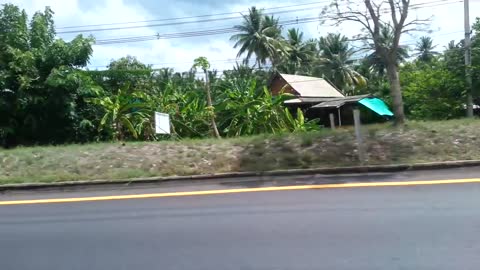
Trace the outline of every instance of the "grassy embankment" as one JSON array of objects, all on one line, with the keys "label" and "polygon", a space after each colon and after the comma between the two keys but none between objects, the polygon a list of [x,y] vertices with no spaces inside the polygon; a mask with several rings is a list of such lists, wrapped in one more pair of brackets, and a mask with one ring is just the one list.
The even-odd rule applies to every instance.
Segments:
[{"label": "grassy embankment", "polygon": [[[328,130],[298,134],[267,135],[217,140],[213,139],[153,142],[130,142],[123,146],[119,143],[101,143],[95,144],[39,147],[20,147],[10,150],[0,149],[0,184],[13,183],[67,181],[95,179],[113,179],[158,176],[204,174],[219,172],[258,171],[297,168],[313,168],[358,165],[354,134],[351,127],[334,131]],[[368,152],[368,160],[365,164],[387,164],[480,159],[480,120],[452,120],[437,122],[409,122],[404,128],[393,128],[390,124],[365,126],[363,132]]]}]

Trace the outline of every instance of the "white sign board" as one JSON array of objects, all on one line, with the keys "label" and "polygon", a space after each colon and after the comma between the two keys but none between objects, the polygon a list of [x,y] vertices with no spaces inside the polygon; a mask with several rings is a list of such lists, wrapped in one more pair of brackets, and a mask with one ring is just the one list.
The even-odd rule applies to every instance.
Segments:
[{"label": "white sign board", "polygon": [[170,123],[169,114],[155,112],[155,130],[157,134],[170,134]]}]

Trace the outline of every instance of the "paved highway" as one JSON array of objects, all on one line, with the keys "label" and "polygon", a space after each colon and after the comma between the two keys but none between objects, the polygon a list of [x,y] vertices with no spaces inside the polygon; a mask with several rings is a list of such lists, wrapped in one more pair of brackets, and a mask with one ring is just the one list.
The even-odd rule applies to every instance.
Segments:
[{"label": "paved highway", "polygon": [[476,269],[480,266],[480,184],[476,183],[390,187],[373,187],[282,191],[125,200],[0,206],[0,269],[10,270],[111,269],[191,269],[199,270],[260,269],[265,270],[292,269],[390,269]]}]

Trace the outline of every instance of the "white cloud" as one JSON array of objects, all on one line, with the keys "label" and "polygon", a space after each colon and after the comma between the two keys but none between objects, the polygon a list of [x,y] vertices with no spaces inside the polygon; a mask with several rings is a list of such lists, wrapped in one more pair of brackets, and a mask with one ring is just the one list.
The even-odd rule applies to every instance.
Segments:
[{"label": "white cloud", "polygon": [[62,19],[69,18],[71,19],[75,14],[78,9],[78,0],[69,0],[65,1],[59,0],[8,0],[4,2],[12,3],[26,10],[30,17],[34,12],[39,11],[43,11],[46,6],[50,6],[56,12],[56,16],[55,16],[57,20]]},{"label": "white cloud", "polygon": [[[140,61],[149,64],[161,64],[154,67],[169,66],[181,71],[189,69],[193,63],[193,59],[199,56],[205,56],[211,61],[212,67],[221,70],[231,68],[234,63],[225,60],[235,58],[237,53],[229,39],[229,34],[189,38],[160,40],[142,42],[94,46],[94,52],[91,62],[91,67],[104,66],[112,60],[128,55],[136,56]],[[15,0],[9,1],[26,9],[29,15],[38,10],[43,10],[45,6],[50,6],[55,12],[56,26],[65,26],[95,24],[131,21],[141,21],[154,19],[201,15],[206,13],[197,11],[202,2],[193,1],[189,8],[184,2],[178,4],[174,1],[159,3],[156,11],[147,8],[146,2],[121,0],[98,0],[86,8],[83,0]],[[453,4],[420,9],[411,11],[410,18],[426,18],[434,15],[430,29],[434,32],[430,34],[437,43],[443,46],[451,39],[460,40],[463,36],[463,3],[458,2]],[[211,29],[229,27],[240,22],[239,19],[158,28],[141,28],[93,32],[97,39],[102,39],[135,36],[153,35],[158,32],[171,33],[203,29]],[[306,38],[318,37],[329,32],[338,32],[351,37],[361,29],[355,24],[343,25],[339,27],[331,27],[314,22],[306,24],[290,25],[285,28],[295,27],[304,31]],[[208,11],[207,13],[216,13],[240,11],[245,11],[253,5],[260,7],[272,7],[302,4],[292,0],[281,1],[262,0],[248,3],[236,2],[229,4],[223,3],[224,8]],[[321,8],[313,8],[295,12],[278,14],[281,21],[290,19],[319,16]],[[476,15],[475,11],[480,9],[480,0],[471,0],[471,22]],[[414,43],[416,38],[427,33],[418,33],[412,37],[404,36],[403,41],[407,43]],[[412,5],[435,0],[412,0]],[[76,34],[58,34],[68,40]]]}]

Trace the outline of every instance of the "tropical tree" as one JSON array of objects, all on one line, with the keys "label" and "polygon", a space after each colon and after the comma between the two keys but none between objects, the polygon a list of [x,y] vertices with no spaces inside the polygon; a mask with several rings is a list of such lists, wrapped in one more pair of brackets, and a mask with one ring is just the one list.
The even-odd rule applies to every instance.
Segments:
[{"label": "tropical tree", "polygon": [[210,113],[205,108],[207,107],[205,97],[199,93],[196,89],[186,89],[180,88],[178,84],[173,81],[169,81],[166,86],[158,95],[151,95],[149,108],[153,111],[168,113],[170,116],[172,132],[180,138],[207,137],[211,132]]},{"label": "tropical tree", "polygon": [[315,59],[317,53],[315,40],[309,40],[305,41],[303,38],[303,33],[297,29],[292,28],[287,31],[287,35],[286,40],[288,44],[290,49],[289,53],[282,61],[281,65],[279,66],[279,70],[286,73],[291,74],[302,73],[306,73],[311,66]]},{"label": "tropical tree", "polygon": [[420,38],[420,39],[417,43],[416,47],[416,51],[418,51],[417,56],[417,60],[423,62],[430,62],[435,56],[439,54],[438,52],[434,51],[434,50],[436,46],[433,46],[433,40],[429,37],[424,36]]},{"label": "tropical tree", "polygon": [[0,6],[0,105],[0,140],[5,145],[10,146],[18,144],[41,143],[65,143],[73,140],[80,125],[83,106],[75,106],[82,97],[82,87],[92,82],[87,82],[88,77],[78,74],[79,68],[85,67],[91,55],[93,39],[84,37],[80,35],[68,42],[55,38],[55,29],[53,19],[53,11],[48,7],[42,12],[35,12],[29,23],[27,13],[11,3]]},{"label": "tropical tree", "polygon": [[[387,69],[385,60],[381,56],[375,49],[375,44],[369,44],[368,46],[372,51],[365,59],[365,64],[369,66],[372,70],[382,77],[386,75]],[[394,37],[391,27],[386,26],[382,26],[380,31],[379,44],[385,47],[391,47]],[[397,65],[406,61],[409,56],[408,47],[401,45],[397,48],[396,55]]]},{"label": "tropical tree", "polygon": [[281,35],[281,28],[277,19],[272,16],[264,16],[261,10],[259,10],[255,7],[249,8],[249,13],[243,16],[244,20],[242,24],[234,26],[234,29],[241,33],[233,35],[230,40],[235,41],[234,48],[240,48],[237,57],[240,57],[245,54],[246,54],[244,62],[248,64],[253,54],[256,58],[255,63],[259,66],[266,64],[268,59],[274,67],[278,64],[281,58],[288,53],[289,49],[287,44],[283,39]]},{"label": "tropical tree", "polygon": [[471,40],[472,62],[472,89],[476,89],[473,92],[473,99],[475,102],[475,104],[480,104],[480,66],[480,17],[477,17],[474,24],[472,26],[474,33]]},{"label": "tropical tree", "polygon": [[369,63],[367,58],[363,58],[358,65],[354,66],[356,71],[364,76],[368,83],[365,87],[355,89],[356,94],[372,94],[381,98],[389,103],[391,100],[389,94],[389,82],[384,74],[380,75],[377,71],[372,68]]},{"label": "tropical tree", "polygon": [[366,82],[365,78],[353,68],[354,61],[352,58],[354,51],[349,47],[348,40],[346,37],[339,34],[334,34],[330,33],[325,37],[320,37],[319,44],[320,54],[317,67],[314,71],[314,75],[319,76],[323,76],[330,80],[337,88],[342,89],[346,87],[361,86],[365,86]]},{"label": "tropical tree", "polygon": [[100,72],[91,70],[90,75],[95,78],[98,84],[103,85],[106,91],[114,93],[120,89],[125,89],[132,92],[137,91],[147,91],[151,89],[150,83],[153,73],[151,66],[143,64],[135,57],[127,55],[126,57],[123,57],[116,60],[112,60],[108,66],[108,69]]},{"label": "tropical tree", "polygon": [[318,125],[313,121],[309,122],[305,120],[302,110],[296,111],[296,117],[292,116],[291,112],[283,106],[284,101],[291,98],[291,94],[283,94],[276,96],[272,96],[270,91],[264,86],[258,88],[257,83],[254,79],[239,78],[226,81],[224,85],[225,89],[219,98],[218,115],[220,120],[219,125],[226,136],[233,136],[250,135],[264,133],[292,132],[303,131],[318,129]]},{"label": "tropical tree", "polygon": [[[477,18],[475,23],[472,26],[473,33],[470,46],[471,48],[471,63],[470,72],[472,79],[472,97],[476,104],[480,104],[480,18]],[[452,41],[448,44],[446,49],[443,53],[443,58],[447,63],[446,65],[450,72],[454,73],[460,78],[465,79],[466,71],[464,55],[465,53],[465,46],[464,39],[458,42]],[[469,98],[465,97],[467,99],[467,103],[469,103]],[[470,91],[466,91],[467,94]]]},{"label": "tropical tree", "polygon": [[427,66],[422,62],[416,62],[408,63],[401,67],[401,77],[405,99],[405,107],[407,115],[413,119],[446,119],[457,118],[463,115],[464,109],[464,81],[462,77],[458,77],[455,73],[449,71],[446,61],[433,58]]},{"label": "tropical tree", "polygon": [[455,40],[451,40],[445,47],[446,50],[451,50],[456,48],[456,45]]},{"label": "tropical tree", "polygon": [[233,80],[234,81],[242,79],[248,80],[253,78],[257,83],[257,87],[261,88],[263,85],[267,85],[271,77],[275,71],[271,70],[266,70],[256,69],[243,64],[238,64],[231,70],[227,70],[223,72],[222,80],[217,84],[220,88],[220,91],[223,91],[225,89],[224,85],[229,83]]},{"label": "tropical tree", "polygon": [[[401,36],[408,32],[421,30],[429,21],[428,19],[420,19],[418,18],[407,20],[409,13],[411,0],[364,0],[359,2],[352,0],[332,0],[331,5],[324,10],[321,15],[323,20],[332,22],[333,25],[337,25],[347,22],[356,24],[364,30],[356,36],[358,40],[371,41],[374,49],[381,58],[385,64],[387,72],[387,77],[390,84],[390,94],[395,117],[395,124],[402,125],[405,119],[403,99],[399,76],[399,68],[397,59]],[[391,28],[393,35],[393,39],[389,47],[383,42],[381,33],[382,27],[387,27]],[[386,10],[388,10],[388,15],[384,15]]]},{"label": "tropical tree", "polygon": [[137,93],[129,94],[129,92],[126,88],[119,89],[115,95],[109,96],[108,95],[91,99],[90,102],[101,107],[103,111],[103,115],[98,125],[98,131],[104,131],[112,135],[111,139],[121,140],[125,140],[128,131],[131,136],[136,139],[138,138],[144,124],[149,123],[149,114],[147,108],[144,103],[142,93]]},{"label": "tropical tree", "polygon": [[193,67],[194,69],[198,68],[202,69],[205,75],[205,89],[207,101],[207,109],[210,113],[211,123],[212,130],[215,137],[220,138],[220,134],[218,130],[217,125],[215,121],[215,113],[212,100],[210,87],[208,69],[210,68],[210,64],[207,59],[206,57],[199,57],[194,60],[194,64]]}]

